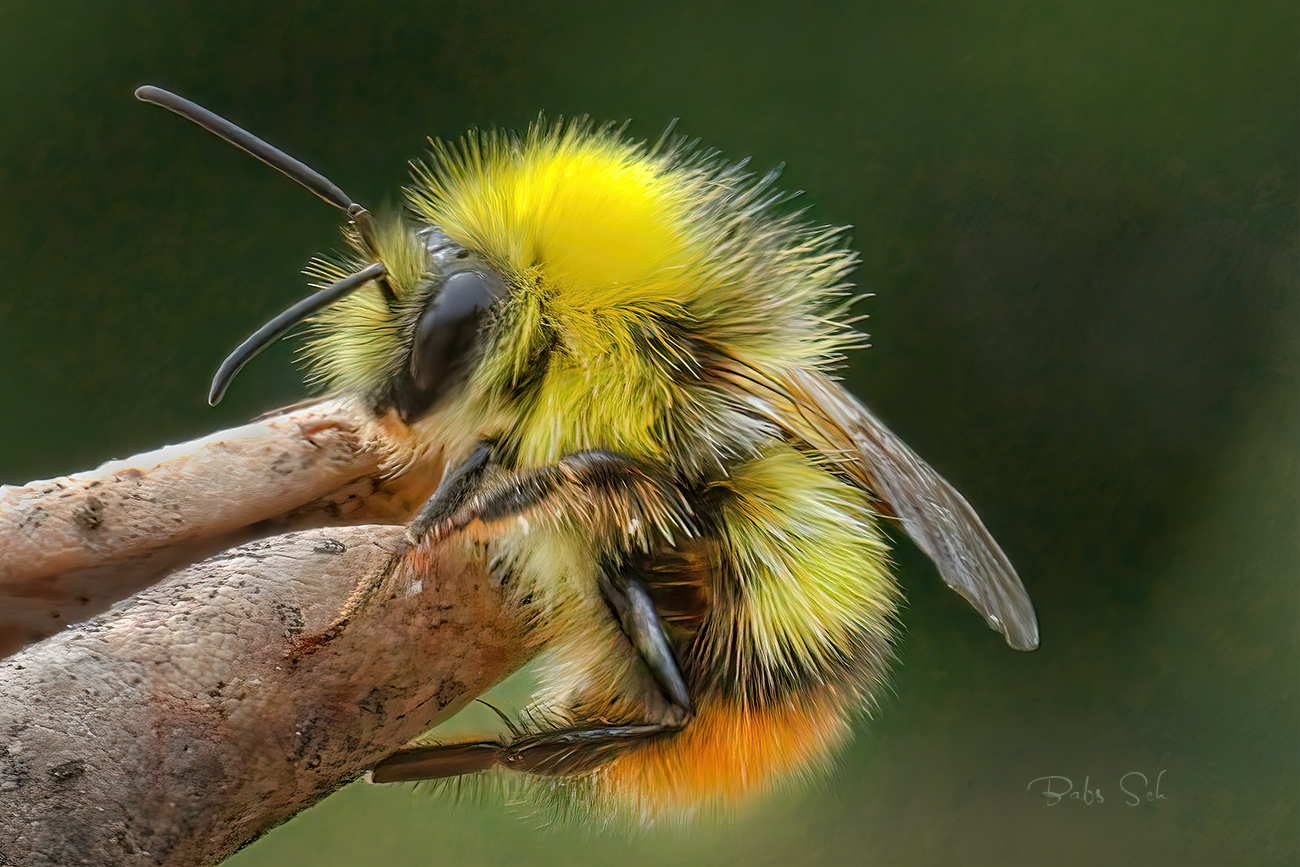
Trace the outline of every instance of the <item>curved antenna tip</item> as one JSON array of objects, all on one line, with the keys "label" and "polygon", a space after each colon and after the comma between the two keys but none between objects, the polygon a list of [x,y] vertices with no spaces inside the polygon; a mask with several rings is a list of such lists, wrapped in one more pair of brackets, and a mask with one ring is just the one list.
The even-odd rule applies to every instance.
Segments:
[{"label": "curved antenna tip", "polygon": [[247,362],[293,327],[308,317],[386,273],[385,265],[376,262],[296,303],[269,321],[248,338],[224,359],[214,377],[208,396],[209,405],[216,406],[222,398],[231,382]]}]

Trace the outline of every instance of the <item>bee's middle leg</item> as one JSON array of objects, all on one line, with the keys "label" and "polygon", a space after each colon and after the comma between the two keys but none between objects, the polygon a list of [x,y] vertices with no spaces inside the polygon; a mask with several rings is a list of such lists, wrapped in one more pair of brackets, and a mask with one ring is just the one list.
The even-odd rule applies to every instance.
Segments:
[{"label": "bee's middle leg", "polygon": [[636,650],[665,695],[688,720],[693,712],[691,697],[665,633],[663,625],[645,584],[634,570],[625,567],[615,570],[601,569],[600,586],[602,593],[614,612],[626,636]]},{"label": "bee's middle leg", "polygon": [[[497,767],[531,774],[562,775],[581,773],[598,767],[634,744],[680,731],[691,719],[693,708],[691,697],[645,583],[634,567],[610,563],[598,573],[599,587],[621,627],[672,706],[671,720],[622,725],[599,721],[525,734],[513,729],[511,739],[408,747],[381,761],[371,772],[374,782],[396,782],[447,778]],[[553,464],[512,476],[504,483],[492,480],[489,448],[484,445],[448,475],[408,529],[409,544],[444,536],[477,520],[487,523],[527,512],[581,488],[627,512],[634,507],[638,497],[655,497],[655,479],[644,467],[614,452],[592,451],[574,453]]]}]

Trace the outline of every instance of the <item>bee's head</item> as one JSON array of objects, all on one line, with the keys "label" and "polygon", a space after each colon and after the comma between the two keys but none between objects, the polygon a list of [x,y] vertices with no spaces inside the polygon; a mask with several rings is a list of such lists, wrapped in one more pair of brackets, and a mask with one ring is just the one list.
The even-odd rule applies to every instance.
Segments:
[{"label": "bee's head", "polygon": [[[492,343],[501,308],[510,293],[505,281],[490,264],[437,228],[427,226],[416,231],[399,218],[377,227],[373,252],[384,266],[384,275],[320,312],[315,320],[317,336],[307,348],[317,376],[333,391],[360,396],[378,416],[393,411],[405,423],[412,424],[465,389]],[[357,271],[360,263],[335,264],[317,259],[312,272],[332,284]]]},{"label": "bee's head", "polygon": [[[442,408],[505,407],[526,415],[537,398],[555,400],[561,392],[590,396],[612,388],[611,380],[635,383],[645,391],[672,386],[663,369],[666,359],[691,364],[682,341],[702,330],[696,318],[704,307],[693,296],[710,285],[709,239],[694,232],[688,206],[701,198],[686,172],[670,172],[667,160],[611,130],[580,124],[536,126],[520,140],[486,133],[452,147],[436,143],[431,163],[418,166],[408,195],[416,226],[395,220],[376,227],[373,255],[354,232],[359,258],[340,265],[317,262],[316,275],[323,284],[342,280],[377,258],[385,267],[383,278],[326,308],[316,317],[317,335],[307,350],[316,374],[329,391],[363,395],[377,413],[394,410],[408,425]],[[645,395],[618,406],[626,415]],[[561,413],[573,419],[591,413]]]},{"label": "bee's head", "polygon": [[345,262],[316,261],[313,269],[324,288],[267,323],[226,359],[214,379],[210,399],[214,404],[243,364],[295,325],[314,317],[316,335],[306,349],[315,376],[328,392],[360,399],[380,416],[394,415],[409,426],[443,426],[443,435],[504,440],[526,461],[544,462],[583,448],[611,448],[636,457],[683,450],[702,460],[736,446],[734,431],[754,425],[743,396],[716,386],[715,366],[757,371],[788,365],[820,367],[856,340],[826,317],[826,302],[839,294],[857,257],[839,245],[840,230],[808,225],[771,207],[787,197],[772,189],[775,173],[756,179],[743,169],[667,136],[653,147],[627,139],[621,129],[577,123],[536,124],[524,135],[474,133],[452,146],[435,142],[431,162],[418,166],[407,198],[415,219],[378,221],[320,174],[209,111],[157,88],[144,87],[136,95],[183,115],[283,172],[347,213],[354,258]]},{"label": "bee's head", "polygon": [[[409,424],[438,415],[511,445],[524,461],[546,462],[583,448],[612,448],[629,455],[658,456],[668,445],[680,453],[746,425],[744,407],[710,390],[710,366],[722,360],[749,365],[823,362],[850,342],[827,324],[824,303],[838,292],[854,258],[838,246],[836,230],[807,226],[771,207],[785,197],[771,187],[775,174],[757,179],[737,165],[668,138],[653,147],[630,139],[619,129],[580,122],[536,124],[523,136],[478,132],[453,145],[435,142],[430,161],[416,166],[407,201],[419,229],[390,225],[378,232],[378,248],[397,301],[377,289],[355,293],[324,311],[308,355],[329,391],[367,395],[375,409],[394,408]],[[321,271],[322,280],[335,280],[365,264],[365,260]],[[436,339],[437,352],[422,348]]]}]

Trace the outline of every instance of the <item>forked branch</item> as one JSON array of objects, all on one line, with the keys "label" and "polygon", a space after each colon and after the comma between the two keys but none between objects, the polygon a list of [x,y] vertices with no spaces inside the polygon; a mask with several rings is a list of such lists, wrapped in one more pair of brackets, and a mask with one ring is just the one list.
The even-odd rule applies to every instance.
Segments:
[{"label": "forked branch", "polygon": [[[316,528],[250,542],[174,572],[99,616],[33,644],[0,663],[0,864],[212,864],[342,785],[500,680],[525,660],[527,639],[521,617],[475,563],[444,545],[420,575],[392,566],[392,550],[405,531],[400,525]],[[127,481],[160,480],[170,472],[174,484],[149,489],[154,508],[166,512],[172,497],[190,512],[186,532],[176,539],[157,529],[152,536],[118,531],[97,560],[74,540],[40,561],[39,531],[11,512],[0,517],[0,561],[11,567],[1,588],[11,596],[42,587],[63,587],[49,561],[74,564],[84,577],[129,572],[174,547],[201,548],[256,529],[213,520],[242,489],[213,488],[206,511],[195,498],[195,478],[219,479],[233,453],[246,479],[257,476],[246,447],[198,449],[212,465],[199,472],[163,466],[171,459],[133,462]],[[381,480],[351,473],[373,459],[359,444],[332,492],[315,483],[299,485],[300,499],[253,523],[280,528],[311,514],[341,522],[346,517],[319,504],[351,502],[350,514],[389,510],[390,518],[408,510]],[[329,627],[358,580],[386,573],[379,590],[336,640],[297,661],[289,656],[299,639]],[[142,499],[101,497],[98,519],[109,530]],[[84,506],[86,481],[74,478],[41,484],[51,489]],[[308,461],[280,480],[291,487],[322,468]],[[23,545],[36,552],[26,573],[15,573],[12,554]],[[337,493],[361,485],[368,495],[339,500]],[[27,517],[51,497],[27,496]]]}]

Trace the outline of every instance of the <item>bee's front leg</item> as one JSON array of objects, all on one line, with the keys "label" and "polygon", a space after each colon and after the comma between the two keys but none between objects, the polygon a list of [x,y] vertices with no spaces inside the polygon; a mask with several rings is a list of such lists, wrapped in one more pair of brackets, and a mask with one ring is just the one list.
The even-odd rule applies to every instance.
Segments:
[{"label": "bee's front leg", "polygon": [[[676,487],[651,469],[619,453],[601,450],[576,451],[553,464],[516,473],[506,472],[493,462],[493,446],[485,442],[460,464],[448,471],[429,500],[408,526],[405,543],[395,556],[394,565],[476,522],[489,523],[543,509],[555,514],[580,509],[584,500],[594,498],[601,504],[596,512],[610,525],[604,531],[651,533],[651,527],[689,529],[690,507]],[[630,570],[613,564],[600,573],[600,587],[627,636],[671,702],[688,718],[691,712],[690,697],[644,583]],[[319,634],[305,637],[289,651],[290,659],[297,660],[334,640],[392,572],[389,568],[358,585],[334,622]]]},{"label": "bee's front leg", "polygon": [[459,510],[480,484],[491,453],[490,445],[481,445],[461,464],[445,473],[436,490],[407,529],[406,539],[399,547],[388,569],[378,571],[364,579],[355,587],[338,616],[324,631],[305,637],[290,648],[288,657],[295,662],[323,647],[342,634],[350,622],[373,597],[383,582],[402,559],[411,555],[414,548],[434,526],[442,527],[446,536],[448,519]]}]

